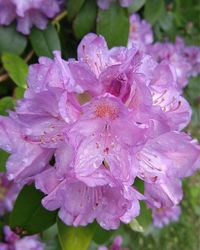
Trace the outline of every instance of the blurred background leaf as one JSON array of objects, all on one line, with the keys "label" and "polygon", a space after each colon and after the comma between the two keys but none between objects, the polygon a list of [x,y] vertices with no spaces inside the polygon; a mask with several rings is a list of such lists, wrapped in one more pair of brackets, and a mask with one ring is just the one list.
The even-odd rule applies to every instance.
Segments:
[{"label": "blurred background leaf", "polygon": [[146,1],[147,0],[134,0],[133,2],[128,8],[129,13],[131,14],[131,13],[139,11],[144,5]]},{"label": "blurred background leaf", "polygon": [[156,23],[155,22],[161,17],[163,10],[164,12],[165,6],[164,0],[147,0],[144,8],[144,15],[145,19],[151,23],[152,25]]},{"label": "blurred background leaf", "polygon": [[80,10],[85,1],[86,0],[65,0],[67,5],[68,15],[68,19],[71,20],[73,19]]},{"label": "blurred background leaf", "polygon": [[2,56],[2,61],[4,68],[8,73],[10,77],[16,84],[17,85],[22,88],[26,88],[27,84],[26,83],[28,72],[28,66],[22,58],[21,58],[17,55],[9,53],[3,53]]},{"label": "blurred background leaf", "polygon": [[30,234],[35,234],[41,232],[45,230],[51,226],[56,222],[57,211],[50,212],[43,207],[41,203],[41,199],[44,197],[43,193],[38,190],[33,186],[35,185],[28,185],[23,188],[17,198],[16,202],[15,202],[13,210],[10,217],[10,227],[15,231],[19,231],[19,233],[23,235]]},{"label": "blurred background leaf", "polygon": [[18,54],[20,55],[25,49],[27,44],[27,40],[26,37],[17,32],[15,26],[13,25],[6,27],[0,27],[0,54],[4,52],[8,52]]},{"label": "blurred background leaf", "polygon": [[51,58],[53,57],[53,53],[51,53],[55,50],[61,50],[61,48],[59,38],[56,30],[54,26],[50,24],[49,24],[45,30],[40,30],[34,27],[31,32],[30,36],[30,40],[33,48],[35,52],[38,56],[46,56]]},{"label": "blurred background leaf", "polygon": [[86,227],[78,227],[68,226],[65,224],[58,218],[57,220],[58,232],[60,243],[62,250],[72,250],[76,249],[77,250],[87,250],[95,232],[95,229],[96,225],[94,224],[89,225]]},{"label": "blurred background leaf", "polygon": [[73,26],[74,32],[77,38],[80,39],[85,35],[93,30],[95,26],[96,17],[97,13],[97,8],[96,4],[94,0],[86,0],[82,7],[80,11],[77,15],[74,21]]},{"label": "blurred background leaf", "polygon": [[126,46],[128,40],[129,26],[129,20],[128,11],[120,6],[120,5],[116,3],[112,3],[112,4],[108,10],[103,10],[99,9],[98,13],[97,22],[97,33],[103,35],[105,38],[107,42],[109,47],[118,46],[122,45]]}]

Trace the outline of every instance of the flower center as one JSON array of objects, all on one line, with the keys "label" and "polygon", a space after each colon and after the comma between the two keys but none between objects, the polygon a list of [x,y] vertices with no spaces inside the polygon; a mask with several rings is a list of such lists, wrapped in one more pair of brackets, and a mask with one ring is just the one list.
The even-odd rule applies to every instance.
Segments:
[{"label": "flower center", "polygon": [[107,102],[99,102],[95,104],[95,116],[99,118],[108,118],[112,120],[116,119],[118,117],[119,111],[118,107],[117,107],[111,103]]}]

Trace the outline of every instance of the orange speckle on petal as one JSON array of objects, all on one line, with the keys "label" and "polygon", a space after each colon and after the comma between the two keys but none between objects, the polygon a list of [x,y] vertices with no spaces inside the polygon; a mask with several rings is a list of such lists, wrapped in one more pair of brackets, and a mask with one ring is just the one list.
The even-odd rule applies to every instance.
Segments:
[{"label": "orange speckle on petal", "polygon": [[99,118],[108,118],[112,120],[116,119],[118,116],[119,111],[118,108],[110,103],[105,102],[105,103],[103,102],[101,103],[99,103],[95,105],[95,116]]}]

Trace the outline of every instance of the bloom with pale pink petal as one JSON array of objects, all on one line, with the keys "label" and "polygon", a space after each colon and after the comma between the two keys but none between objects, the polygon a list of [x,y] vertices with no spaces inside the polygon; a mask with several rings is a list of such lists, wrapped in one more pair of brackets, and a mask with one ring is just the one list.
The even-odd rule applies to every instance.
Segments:
[{"label": "bloom with pale pink petal", "polygon": [[0,174],[0,216],[4,215],[3,214],[12,210],[13,204],[19,192],[20,188],[16,183],[12,183],[14,182],[8,180],[5,174],[1,173]]},{"label": "bloom with pale pink petal", "polygon": [[141,49],[145,51],[145,47],[153,42],[153,33],[152,28],[150,23],[149,23],[145,20],[141,20],[139,15],[135,13],[130,16],[130,28],[128,42],[128,47],[137,46]]},{"label": "bloom with pale pink petal", "polygon": [[[174,67],[167,60],[160,63],[156,62],[151,56],[136,48],[116,47],[109,49],[104,38],[93,34],[87,34],[82,40],[78,48],[78,60],[72,59],[66,61],[62,59],[59,52],[54,53],[55,59],[40,58],[38,64],[30,66],[27,89],[24,98],[17,103],[16,112],[9,112],[9,117],[0,117],[0,133],[1,139],[0,146],[11,154],[7,163],[7,170],[10,178],[21,183],[35,180],[37,188],[41,189],[46,195],[42,202],[43,206],[50,210],[59,209],[59,216],[66,224],[77,226],[90,224],[96,219],[101,226],[107,229],[116,229],[121,222],[128,223],[139,214],[139,200],[144,199],[148,204],[158,208],[165,206],[170,207],[178,204],[182,198],[181,179],[193,174],[199,168],[200,147],[190,136],[180,131],[186,127],[191,117],[191,108],[180,92]],[[132,186],[136,177],[144,181],[145,191],[144,196],[139,194]]]},{"label": "bloom with pale pink petal", "polygon": [[200,47],[196,46],[189,46],[185,45],[184,41],[181,37],[176,37],[175,43],[167,42],[157,42],[153,43],[153,32],[150,24],[145,19],[141,20],[139,15],[134,13],[134,14],[130,15],[130,27],[128,43],[128,47],[132,47],[134,46],[138,48],[148,54],[149,54],[159,63],[163,61],[166,61],[173,66],[176,77],[176,82],[180,91],[187,85],[191,76],[197,76],[200,72]]},{"label": "bloom with pale pink petal", "polygon": [[[97,3],[99,7],[100,8],[104,10],[108,9],[110,6],[110,4],[114,1],[116,0],[97,0]],[[119,0],[120,5],[123,7],[129,7],[131,4],[133,0]]]},{"label": "bloom with pale pink petal", "polygon": [[178,206],[174,206],[172,207],[168,207],[154,208],[152,209],[153,223],[155,227],[159,227],[160,228],[170,223],[171,222],[176,222],[179,218],[181,211],[180,207]]},{"label": "bloom with pale pink petal", "polygon": [[98,247],[98,250],[110,250],[108,249],[113,250],[129,250],[128,248],[124,248],[121,246],[123,241],[123,238],[119,235],[117,236],[116,236],[111,247],[109,248],[108,248],[104,246],[102,246]]},{"label": "bloom with pale pink petal", "polygon": [[21,238],[10,229],[9,226],[4,226],[3,230],[4,232],[4,236],[3,234],[4,239],[3,242],[0,243],[0,249],[3,250],[40,250],[44,250],[45,247],[43,243],[39,241],[38,237],[36,236],[27,236],[23,238]]},{"label": "bloom with pale pink petal", "polygon": [[177,77],[177,82],[180,89],[181,89],[187,85],[190,74],[191,69],[191,65],[183,55],[179,52],[174,44],[166,42],[164,43],[160,43],[158,42],[148,47],[148,52],[156,61],[160,62],[164,60],[166,60],[171,64],[172,64],[175,70]]},{"label": "bloom with pale pink petal", "polygon": [[51,167],[42,173],[35,177],[36,181],[36,187],[43,191],[47,196],[42,201],[43,206],[50,211],[57,209],[59,209],[59,216],[67,225],[80,226],[84,226],[92,222],[96,219],[101,226],[106,229],[114,229],[119,228],[120,222],[129,223],[134,218],[139,215],[139,201],[137,200],[144,198],[138,192],[131,187],[122,185],[113,179],[109,184],[101,185],[93,187],[88,186],[84,183],[76,179],[73,173],[69,172],[61,177],[58,170],[60,166],[57,166],[57,170]]},{"label": "bloom with pale pink petal", "polygon": [[12,21],[16,19],[17,21],[17,30],[23,33],[24,34],[29,34],[30,32],[31,27],[34,25],[40,29],[45,29],[47,25],[48,19],[49,18],[53,18],[60,10],[60,4],[58,0],[9,0],[3,1],[5,0],[0,0],[0,25],[9,25]]}]

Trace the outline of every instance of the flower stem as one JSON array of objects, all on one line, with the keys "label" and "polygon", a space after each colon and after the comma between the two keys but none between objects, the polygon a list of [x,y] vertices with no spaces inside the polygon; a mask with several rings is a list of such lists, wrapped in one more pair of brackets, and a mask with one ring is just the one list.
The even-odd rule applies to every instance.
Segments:
[{"label": "flower stem", "polygon": [[59,22],[66,16],[67,16],[67,11],[66,10],[62,12],[53,19],[52,24],[55,25]]}]

